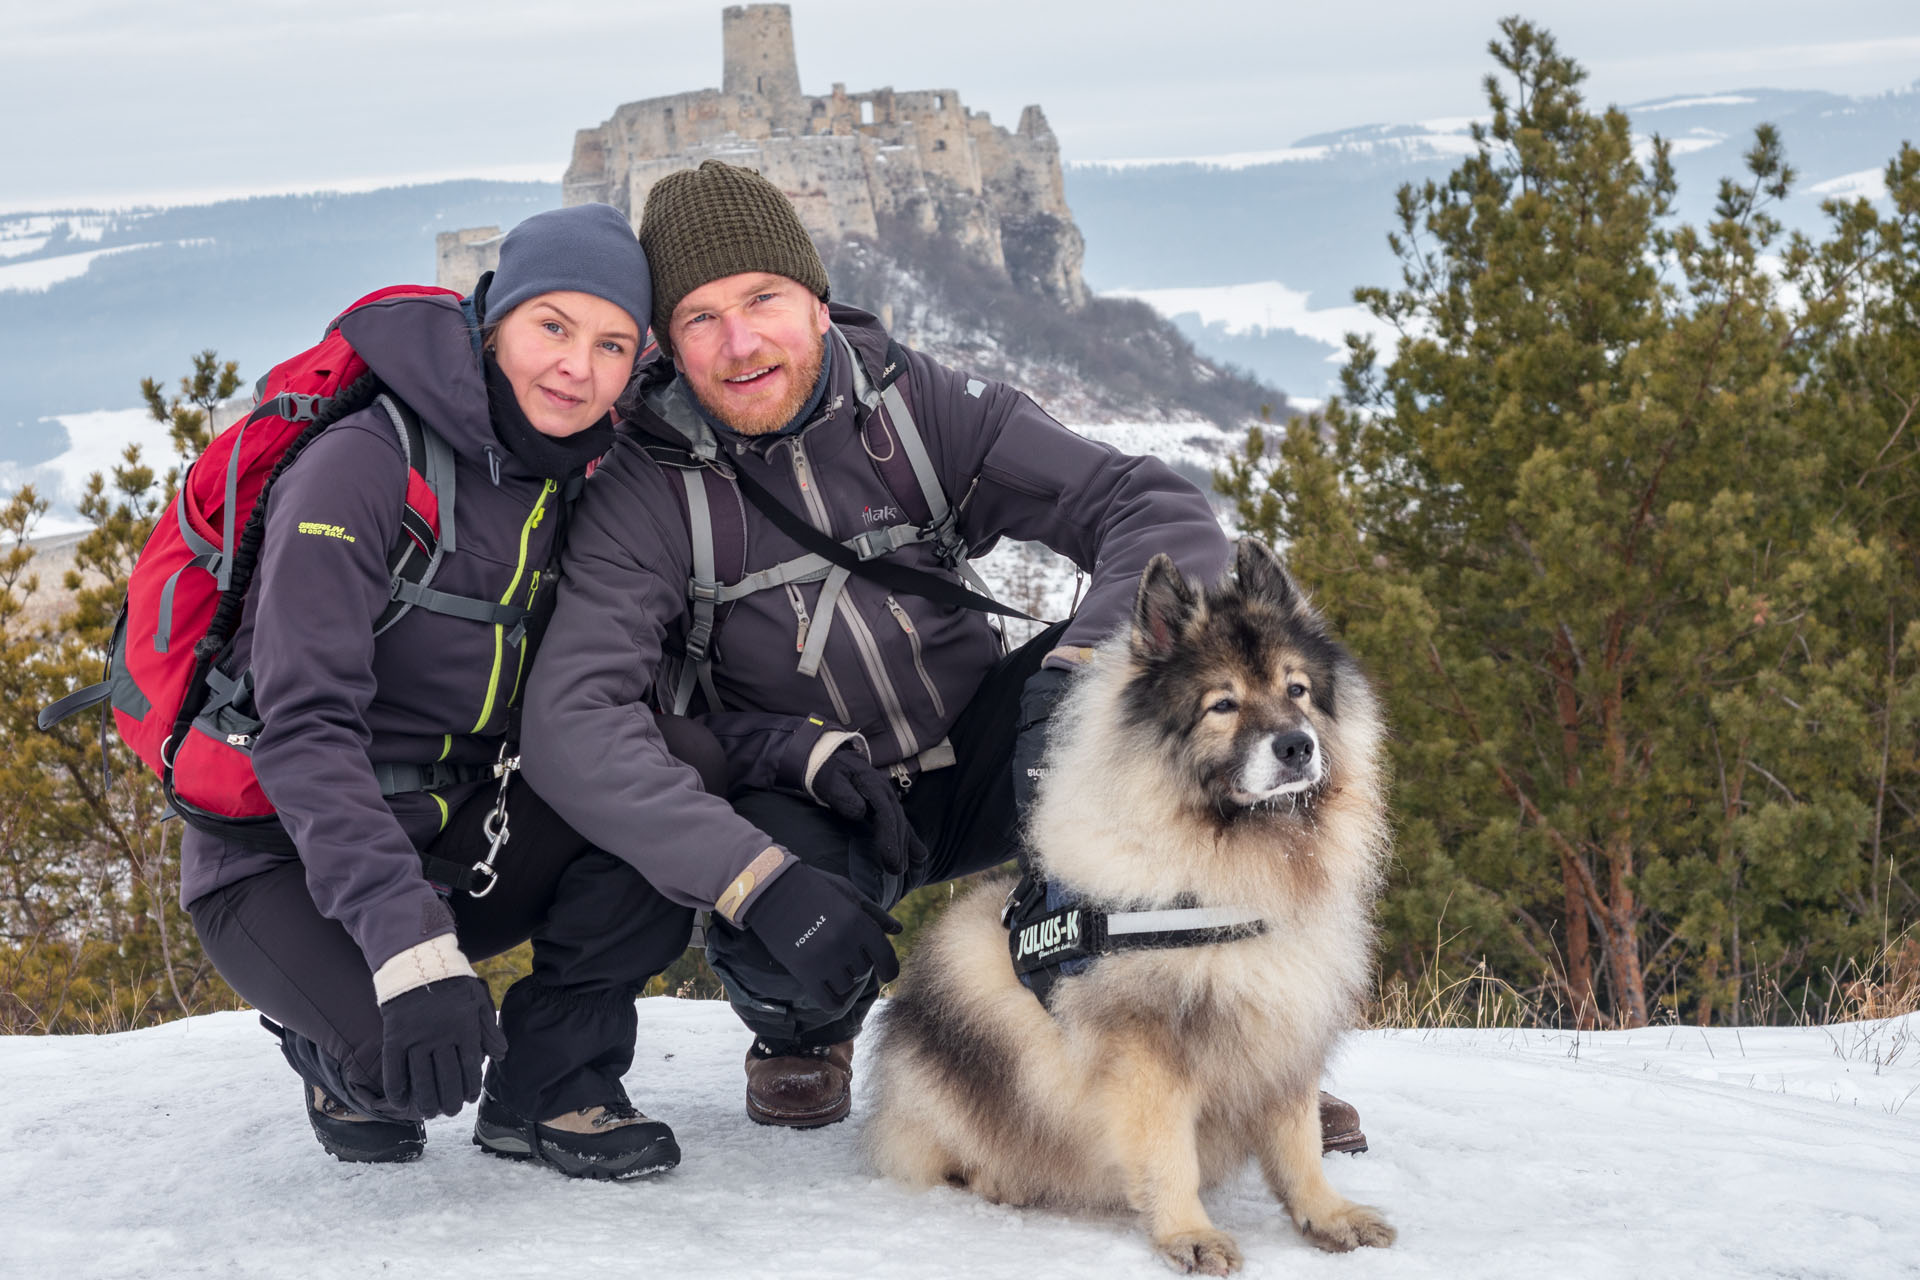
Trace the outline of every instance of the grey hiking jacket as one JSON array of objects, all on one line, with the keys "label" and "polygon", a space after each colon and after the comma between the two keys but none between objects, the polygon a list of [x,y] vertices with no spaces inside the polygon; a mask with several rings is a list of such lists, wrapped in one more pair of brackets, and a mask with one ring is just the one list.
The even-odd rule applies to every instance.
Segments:
[{"label": "grey hiking jacket", "polygon": [[[581,501],[569,532],[557,609],[528,689],[522,765],[537,790],[582,835],[632,864],[672,901],[708,910],[772,842],[667,755],[648,708],[650,697],[665,698],[685,642],[692,552],[683,482],[648,440],[681,441],[749,473],[790,509],[840,540],[911,517],[919,497],[890,487],[880,462],[901,447],[881,413],[857,418],[848,363],[837,351],[821,412],[797,433],[773,439],[721,439],[688,404],[680,380],[643,379],[620,405],[628,424]],[[729,750],[735,787],[802,786],[808,760],[825,733],[858,733],[875,765],[907,774],[942,763],[946,734],[1000,653],[984,614],[934,604],[854,575],[839,599],[817,676],[797,671],[799,654],[819,617],[820,581],[758,591],[720,609],[712,647],[712,674],[724,708],[705,719]],[[1092,645],[1129,617],[1141,573],[1154,554],[1166,551],[1187,574],[1215,580],[1229,562],[1228,543],[1203,495],[1156,459],[1128,456],[1068,431],[1012,387],[971,377],[905,351],[907,368],[899,383],[972,555],[985,555],[1002,536],[1042,542],[1090,572],[1091,584],[1063,644]],[[744,499],[713,518],[745,526],[745,572],[757,572],[805,552]],[[835,305],[831,317],[873,372],[883,368],[889,340],[872,315]],[[746,895],[730,894],[727,914],[736,920],[791,861],[757,867]],[[891,552],[893,560],[958,582],[927,542]]]},{"label": "grey hiking jacket", "polygon": [[[236,640],[236,664],[253,663],[256,706],[264,722],[252,755],[256,775],[294,842],[320,912],[344,925],[374,970],[401,951],[454,929],[452,915],[424,878],[418,854],[481,782],[382,798],[373,762],[478,764],[494,761],[525,672],[508,629],[414,609],[376,639],[372,627],[390,595],[389,555],[400,529],[408,473],[396,430],[378,406],[349,416],[322,433],[274,483],[259,567]],[[483,374],[457,301],[444,297],[402,297],[369,304],[345,316],[341,330],[387,387],[450,445],[455,455],[456,549],[445,555],[432,585],[440,591],[531,607],[546,591],[561,512],[558,485],[530,474],[495,440]],[[182,903],[285,862],[285,855],[248,848],[190,828],[183,834]]]}]

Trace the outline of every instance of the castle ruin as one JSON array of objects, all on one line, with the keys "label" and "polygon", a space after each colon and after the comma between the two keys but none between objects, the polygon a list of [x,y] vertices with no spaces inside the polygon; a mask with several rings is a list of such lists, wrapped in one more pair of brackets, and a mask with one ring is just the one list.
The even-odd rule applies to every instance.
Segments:
[{"label": "castle ruin", "polygon": [[[849,94],[838,82],[826,96],[805,96],[800,87],[788,4],[749,4],[722,10],[723,86],[626,103],[599,127],[579,130],[562,186],[565,205],[602,201],[621,210],[637,226],[647,193],[659,178],[711,158],[758,170],[788,195],[817,244],[854,234],[877,238],[896,224],[950,240],[1021,288],[1078,309],[1088,297],[1081,271],[1084,244],[1066,203],[1058,144],[1038,105],[1027,106],[1013,133],[968,108],[951,88],[898,93],[890,87]],[[438,236],[438,282],[465,293],[498,260],[499,228],[476,228]]]}]

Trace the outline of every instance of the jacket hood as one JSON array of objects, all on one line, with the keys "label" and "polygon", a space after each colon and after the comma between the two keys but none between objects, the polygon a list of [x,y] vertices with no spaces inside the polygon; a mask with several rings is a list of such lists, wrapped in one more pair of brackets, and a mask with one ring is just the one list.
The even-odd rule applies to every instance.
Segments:
[{"label": "jacket hood", "polygon": [[356,308],[340,321],[340,330],[390,392],[406,403],[460,455],[484,462],[488,452],[509,462],[510,456],[493,432],[486,386],[475,335],[458,300],[444,295],[390,297]]}]

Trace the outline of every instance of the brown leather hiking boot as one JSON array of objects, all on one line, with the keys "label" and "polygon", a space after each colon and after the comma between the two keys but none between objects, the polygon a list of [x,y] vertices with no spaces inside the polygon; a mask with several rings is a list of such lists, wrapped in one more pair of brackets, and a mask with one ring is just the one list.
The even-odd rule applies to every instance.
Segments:
[{"label": "brown leather hiking boot", "polygon": [[1368,1150],[1367,1140],[1359,1125],[1357,1110],[1350,1104],[1322,1090],[1318,1095],[1322,1136],[1323,1154],[1338,1152],[1358,1154]]},{"label": "brown leather hiking boot", "polygon": [[825,1046],[774,1045],[757,1038],[746,1056],[746,1111],[755,1123],[800,1128],[820,1127],[843,1120],[850,1111],[852,1040]]}]

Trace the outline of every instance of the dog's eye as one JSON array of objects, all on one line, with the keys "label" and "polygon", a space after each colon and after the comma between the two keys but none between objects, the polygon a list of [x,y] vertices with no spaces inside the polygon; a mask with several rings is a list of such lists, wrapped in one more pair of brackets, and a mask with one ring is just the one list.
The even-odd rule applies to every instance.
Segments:
[{"label": "dog's eye", "polygon": [[1304,684],[1298,682],[1294,682],[1289,684],[1286,691],[1288,696],[1292,698],[1298,698],[1306,696],[1308,689]]},{"label": "dog's eye", "polygon": [[1221,697],[1213,702],[1207,709],[1211,713],[1228,714],[1237,710],[1238,705],[1237,701],[1230,697]]}]

